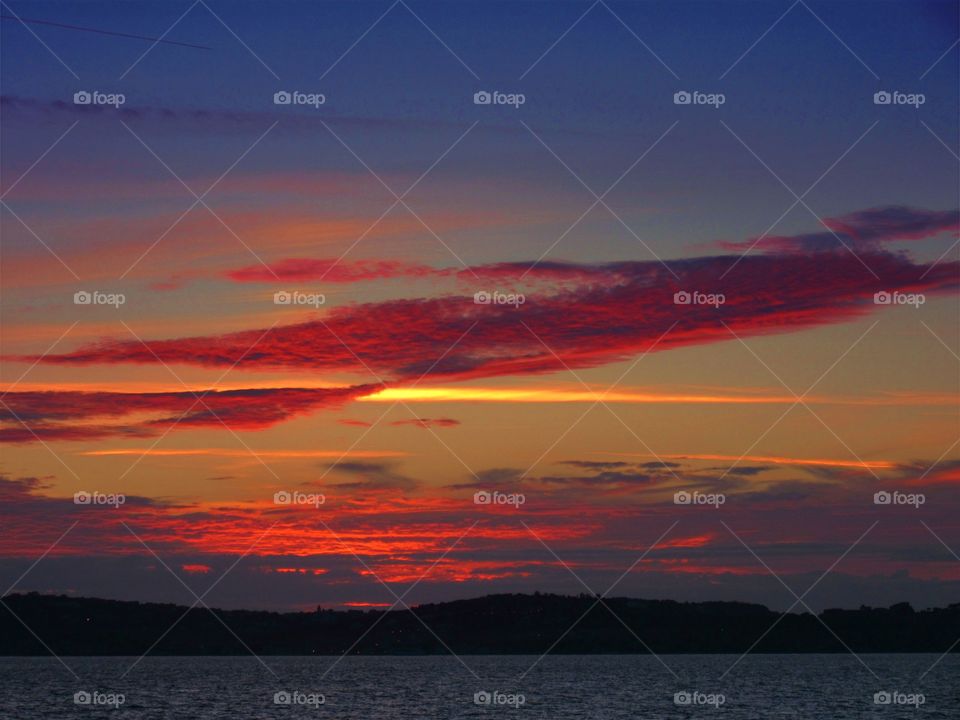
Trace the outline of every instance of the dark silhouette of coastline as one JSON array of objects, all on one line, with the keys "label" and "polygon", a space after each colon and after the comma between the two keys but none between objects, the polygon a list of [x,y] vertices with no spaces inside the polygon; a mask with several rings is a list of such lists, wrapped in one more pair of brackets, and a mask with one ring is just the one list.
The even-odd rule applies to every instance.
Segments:
[{"label": "dark silhouette of coastline", "polygon": [[2,598],[12,612],[0,612],[0,655],[15,656],[50,654],[17,618],[31,628],[57,655],[141,655],[163,636],[150,652],[154,655],[245,655],[249,652],[231,630],[255,653],[265,655],[357,654],[364,655],[491,654],[582,654],[642,654],[651,651],[658,653],[742,653],[763,636],[752,652],[767,653],[914,652],[946,652],[960,635],[960,602],[944,608],[916,611],[906,602],[889,607],[823,611],[818,617],[808,613],[791,613],[784,616],[761,605],[735,602],[678,603],[674,601],[609,598],[600,602],[590,595],[504,594],[389,611],[381,609],[279,613],[241,610],[213,610],[223,623],[204,608],[27,593]]}]

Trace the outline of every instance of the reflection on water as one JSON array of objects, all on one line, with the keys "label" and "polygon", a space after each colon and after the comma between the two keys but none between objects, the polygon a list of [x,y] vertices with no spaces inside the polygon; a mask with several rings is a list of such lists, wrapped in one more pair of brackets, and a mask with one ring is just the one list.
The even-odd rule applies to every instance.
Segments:
[{"label": "reflection on water", "polygon": [[614,719],[723,717],[738,720],[774,718],[827,718],[838,720],[869,718],[959,718],[960,710],[960,656],[945,657],[928,672],[938,655],[911,655],[790,655],[750,655],[738,662],[737,655],[577,656],[354,657],[339,660],[333,657],[198,658],[146,658],[129,671],[137,658],[63,658],[66,668],[53,658],[0,658],[0,717],[13,720],[40,718],[202,718],[239,720],[300,717],[375,720],[395,718],[431,719],[501,717]]}]

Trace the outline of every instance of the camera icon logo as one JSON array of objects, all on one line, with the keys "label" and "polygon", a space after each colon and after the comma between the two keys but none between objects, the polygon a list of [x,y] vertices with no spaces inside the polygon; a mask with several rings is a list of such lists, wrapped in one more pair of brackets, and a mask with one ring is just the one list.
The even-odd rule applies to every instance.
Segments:
[{"label": "camera icon logo", "polygon": [[686,105],[691,104],[692,100],[692,96],[690,92],[686,91],[679,91],[674,93],[673,100],[674,104],[679,105]]},{"label": "camera icon logo", "polygon": [[674,504],[681,505],[687,505],[691,504],[692,498],[691,494],[687,491],[679,491],[674,494]]},{"label": "camera icon logo", "polygon": [[278,291],[274,293],[274,304],[281,305],[288,305],[292,304],[293,296],[291,292],[287,291]]},{"label": "camera icon logo", "polygon": [[474,294],[474,303],[480,305],[487,305],[491,303],[492,297],[490,293],[486,291],[479,291]]},{"label": "camera icon logo", "polygon": [[279,691],[274,694],[273,701],[275,705],[288,705],[292,704],[293,699],[291,694],[287,691]]},{"label": "camera icon logo", "polygon": [[79,505],[87,505],[91,504],[92,498],[91,492],[83,491],[79,491],[74,494],[74,504]]},{"label": "camera icon logo", "polygon": [[474,694],[474,703],[477,705],[490,705],[492,701],[491,693],[487,691],[479,691]]},{"label": "camera icon logo", "polygon": [[79,305],[88,305],[92,303],[92,294],[87,291],[77,291],[74,295],[74,304]]},{"label": "camera icon logo", "polygon": [[486,91],[479,91],[473,94],[473,100],[474,104],[479,105],[488,105],[492,103],[492,96],[490,92]]},{"label": "camera icon logo", "polygon": [[687,291],[679,291],[673,294],[673,300],[674,304],[681,305],[687,305],[691,304],[692,299],[692,295]]},{"label": "camera icon logo", "polygon": [[274,494],[274,503],[278,505],[287,505],[291,504],[292,500],[292,494],[286,491],[279,491]]},{"label": "camera icon logo", "polygon": [[478,505],[486,505],[491,504],[492,500],[492,494],[488,491],[479,491],[474,494],[474,503]]},{"label": "camera icon logo", "polygon": [[878,705],[888,705],[892,703],[892,696],[890,692],[886,691],[881,691],[874,693],[874,703]]},{"label": "camera icon logo", "polygon": [[874,294],[874,303],[880,305],[887,305],[891,304],[892,300],[892,296],[890,292],[886,291],[880,291]]},{"label": "camera icon logo", "polygon": [[89,705],[92,701],[92,697],[90,693],[86,691],[77,691],[73,696],[73,700],[74,704],[79,705]]},{"label": "camera icon logo", "polygon": [[92,94],[87,91],[79,91],[73,94],[73,98],[74,104],[79,105],[88,105],[92,103]]},{"label": "camera icon logo", "polygon": [[879,91],[874,93],[873,100],[875,105],[887,105],[891,104],[892,100],[892,96],[890,92],[886,91]]},{"label": "camera icon logo", "polygon": [[680,691],[674,694],[674,705],[682,706],[691,705],[693,698],[692,694],[688,691]]},{"label": "camera icon logo", "polygon": [[273,101],[275,105],[287,105],[291,104],[292,100],[292,94],[286,91],[279,91],[273,94]]},{"label": "camera icon logo", "polygon": [[892,504],[893,495],[887,491],[880,491],[874,494],[874,504],[879,505],[888,505]]}]

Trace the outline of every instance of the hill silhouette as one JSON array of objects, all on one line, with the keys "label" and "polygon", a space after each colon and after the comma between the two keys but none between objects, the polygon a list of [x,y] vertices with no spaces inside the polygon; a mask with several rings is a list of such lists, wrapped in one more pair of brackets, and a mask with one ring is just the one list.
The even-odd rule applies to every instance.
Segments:
[{"label": "hill silhouette", "polygon": [[916,611],[905,602],[887,608],[833,609],[818,614],[792,613],[783,616],[761,605],[736,602],[681,603],[676,601],[617,598],[598,599],[589,595],[505,594],[391,610],[328,610],[282,613],[264,611],[191,609],[185,606],[27,593],[2,598],[11,611],[0,614],[0,656],[49,655],[48,651],[17,618],[30,627],[57,655],[141,655],[162,638],[150,652],[155,655],[246,655],[251,651],[264,655],[356,654],[361,655],[456,654],[561,654],[682,653],[743,653],[763,636],[752,652],[771,653],[900,652],[946,652],[960,635],[960,602],[944,608]]}]

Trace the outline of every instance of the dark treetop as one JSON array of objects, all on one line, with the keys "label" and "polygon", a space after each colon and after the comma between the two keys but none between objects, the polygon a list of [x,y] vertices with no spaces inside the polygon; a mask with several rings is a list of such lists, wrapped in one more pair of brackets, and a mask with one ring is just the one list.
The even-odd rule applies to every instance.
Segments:
[{"label": "dark treetop", "polygon": [[[672,601],[578,596],[505,594],[387,611],[383,609],[278,613],[262,611],[190,609],[172,604],[143,603],[31,593],[8,596],[2,600],[15,614],[0,612],[0,655],[48,655],[46,648],[19,622],[18,617],[58,655],[141,655],[175,624],[150,653],[157,655],[243,655],[249,652],[223,624],[259,655],[356,654],[447,654],[444,643],[457,654],[541,654],[561,638],[551,653],[647,653],[637,636],[655,653],[741,653],[767,633],[752,652],[848,652],[843,643],[856,652],[945,652],[960,636],[960,602],[945,608],[916,611],[904,602],[888,608],[861,607],[857,610],[826,610],[817,617],[808,613],[789,613],[772,628],[780,614],[760,605],[734,602],[683,603]],[[351,647],[375,623],[375,627]]]}]

